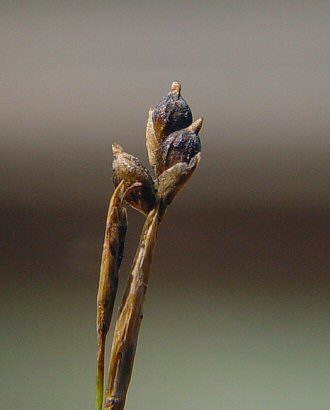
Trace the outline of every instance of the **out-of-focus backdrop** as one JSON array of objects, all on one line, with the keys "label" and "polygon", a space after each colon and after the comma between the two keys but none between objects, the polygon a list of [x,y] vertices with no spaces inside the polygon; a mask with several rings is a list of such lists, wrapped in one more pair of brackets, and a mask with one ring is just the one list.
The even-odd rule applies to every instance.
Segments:
[{"label": "out-of-focus backdrop", "polygon": [[[206,117],[201,133],[203,161],[196,174],[168,211],[159,235],[126,410],[170,409],[273,410],[325,410],[329,408],[330,354],[329,292],[330,246],[330,86],[329,73],[330,3],[326,1],[175,1],[154,2],[148,0],[96,2],[0,1],[0,40],[1,62],[0,95],[1,175],[1,377],[0,408],[7,409],[79,410],[93,408],[95,371],[95,301],[106,211],[111,191],[111,142],[117,142],[147,163],[144,136],[148,109],[157,103],[175,79],[183,84],[183,94],[196,116]],[[143,221],[141,216],[129,213],[128,245],[120,279],[122,291]]]}]

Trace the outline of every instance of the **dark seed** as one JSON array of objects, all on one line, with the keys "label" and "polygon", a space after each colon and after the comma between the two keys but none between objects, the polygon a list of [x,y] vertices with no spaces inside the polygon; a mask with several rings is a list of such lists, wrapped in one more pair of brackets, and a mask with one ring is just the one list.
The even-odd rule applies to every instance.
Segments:
[{"label": "dark seed", "polygon": [[201,144],[200,140],[199,135],[191,131],[187,130],[181,130],[176,132],[175,132],[166,137],[161,147],[161,155],[163,159],[163,171],[178,163],[189,163],[192,158],[199,152],[201,151]]},{"label": "dark seed", "polygon": [[154,128],[157,139],[170,134],[175,131],[188,127],[192,122],[192,114],[189,106],[185,100],[181,97],[181,86],[175,82],[172,85],[170,93],[165,96],[155,107],[152,118],[153,120]]}]

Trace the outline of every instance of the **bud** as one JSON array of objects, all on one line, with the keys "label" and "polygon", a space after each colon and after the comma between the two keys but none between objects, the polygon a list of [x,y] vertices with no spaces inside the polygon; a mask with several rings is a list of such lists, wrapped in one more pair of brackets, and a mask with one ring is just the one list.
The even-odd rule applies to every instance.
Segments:
[{"label": "bud", "polygon": [[149,111],[146,133],[146,142],[150,164],[155,169],[158,196],[168,205],[190,177],[196,168],[200,160],[201,141],[198,134],[202,126],[203,119],[201,118],[192,123],[192,114],[188,105],[181,95],[181,86],[178,82],[173,82],[171,88],[170,93],[161,100],[154,109]]},{"label": "bud", "polygon": [[159,140],[175,131],[188,127],[192,122],[192,114],[190,108],[181,95],[181,86],[178,82],[173,82],[170,91],[156,106],[152,114],[152,120],[156,138]]},{"label": "bud", "polygon": [[123,179],[125,190],[124,198],[131,206],[146,215],[152,208],[155,202],[155,190],[153,181],[148,171],[141,163],[138,158],[125,152],[121,146],[117,144],[113,144],[112,147],[114,159],[113,162],[113,181],[115,186],[118,186]]},{"label": "bud", "polygon": [[201,128],[203,121],[201,117],[187,128],[173,133],[166,137],[161,146],[161,151],[162,165],[158,179],[158,194],[168,206],[176,195],[181,189],[194,172],[200,161],[201,156],[200,152],[201,148],[201,143],[198,133]]},{"label": "bud", "polygon": [[190,108],[181,95],[181,85],[177,82],[173,82],[169,93],[158,103],[154,109],[149,111],[146,133],[146,142],[149,160],[149,161],[155,172],[158,177],[163,167],[163,162],[161,156],[161,145],[166,137],[172,133],[188,127],[192,122],[192,114]]},{"label": "bud", "polygon": [[203,120],[201,117],[187,128],[174,132],[166,137],[161,144],[160,153],[161,160],[160,173],[178,163],[189,163],[192,158],[199,152],[201,151],[201,142],[198,133],[201,128]]}]

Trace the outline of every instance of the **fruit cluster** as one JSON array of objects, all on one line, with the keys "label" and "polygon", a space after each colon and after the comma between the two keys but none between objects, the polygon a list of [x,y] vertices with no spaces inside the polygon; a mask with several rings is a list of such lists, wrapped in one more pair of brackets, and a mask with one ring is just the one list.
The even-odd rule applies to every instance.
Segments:
[{"label": "fruit cluster", "polygon": [[191,109],[181,95],[181,84],[173,82],[169,93],[157,104],[155,108],[150,110],[146,130],[146,143],[150,165],[154,168],[155,176],[154,180],[139,159],[125,152],[119,144],[113,144],[113,151],[114,159],[113,163],[114,181],[115,186],[124,181],[126,191],[124,198],[132,207],[147,215],[154,206],[157,199],[162,201],[166,205],[170,204],[175,196],[192,174],[200,160],[201,144],[199,134],[203,121],[202,117],[193,123]]}]

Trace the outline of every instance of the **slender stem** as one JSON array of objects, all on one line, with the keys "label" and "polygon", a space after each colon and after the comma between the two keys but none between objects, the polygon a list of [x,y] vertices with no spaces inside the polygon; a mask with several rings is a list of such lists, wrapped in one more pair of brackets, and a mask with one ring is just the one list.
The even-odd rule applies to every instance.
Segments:
[{"label": "slender stem", "polygon": [[104,369],[105,347],[105,343],[106,337],[102,334],[98,332],[97,341],[98,345],[97,360],[97,364],[96,387],[96,410],[102,410],[103,401],[104,379]]},{"label": "slender stem", "polygon": [[123,192],[124,185],[122,182],[115,190],[110,201],[107,217],[100,272],[100,277],[97,298],[97,341],[98,345],[97,360],[96,391],[96,410],[102,410],[103,401],[104,379],[104,367],[105,345],[106,338],[110,325],[118,284],[118,273],[123,255],[125,237],[127,228],[127,224],[126,209],[122,207],[122,203],[120,197]]},{"label": "slender stem", "polygon": [[158,202],[154,209],[150,211],[145,222],[142,232],[139,245],[136,253],[131,272],[116,324],[112,347],[105,398],[105,410],[121,410],[124,408],[128,386],[130,381],[140,325],[143,317],[143,305],[148,283],[150,266],[155,245],[159,225],[162,217],[166,209]]}]

